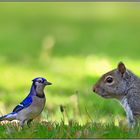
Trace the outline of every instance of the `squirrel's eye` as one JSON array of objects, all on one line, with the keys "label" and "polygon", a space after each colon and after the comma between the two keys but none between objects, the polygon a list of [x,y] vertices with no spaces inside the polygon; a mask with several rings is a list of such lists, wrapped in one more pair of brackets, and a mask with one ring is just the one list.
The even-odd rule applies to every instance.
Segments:
[{"label": "squirrel's eye", "polygon": [[106,82],[108,83],[112,83],[113,82],[113,78],[109,76],[109,77],[106,78]]}]

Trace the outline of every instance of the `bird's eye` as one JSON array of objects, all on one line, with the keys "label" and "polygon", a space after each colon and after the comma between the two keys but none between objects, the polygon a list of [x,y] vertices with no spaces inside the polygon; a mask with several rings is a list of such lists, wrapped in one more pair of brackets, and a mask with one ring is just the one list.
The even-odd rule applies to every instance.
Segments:
[{"label": "bird's eye", "polygon": [[42,81],[40,80],[37,81],[40,83],[42,83]]},{"label": "bird's eye", "polygon": [[105,81],[108,83],[112,83],[113,82],[113,78],[110,76],[108,76]]}]

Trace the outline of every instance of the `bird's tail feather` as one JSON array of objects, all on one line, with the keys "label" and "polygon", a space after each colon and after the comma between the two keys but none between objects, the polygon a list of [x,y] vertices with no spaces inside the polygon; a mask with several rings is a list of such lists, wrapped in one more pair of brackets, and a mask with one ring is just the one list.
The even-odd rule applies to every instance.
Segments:
[{"label": "bird's tail feather", "polygon": [[11,113],[10,113],[0,117],[0,121],[7,120],[9,120],[10,121],[15,119],[17,114],[18,113],[13,112]]}]

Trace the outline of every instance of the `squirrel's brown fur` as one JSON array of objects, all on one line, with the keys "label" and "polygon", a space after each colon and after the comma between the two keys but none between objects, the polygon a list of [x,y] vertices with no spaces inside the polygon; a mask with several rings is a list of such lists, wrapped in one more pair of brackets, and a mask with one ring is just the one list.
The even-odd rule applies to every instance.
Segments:
[{"label": "squirrel's brown fur", "polygon": [[129,70],[128,70],[122,62],[121,61],[118,65],[117,69],[115,69],[103,75],[97,82],[93,87],[93,91],[99,95],[105,98],[115,98],[119,100],[124,108],[126,112],[128,121],[131,126],[134,124],[137,117],[138,116],[140,116],[140,78],[139,78]]}]

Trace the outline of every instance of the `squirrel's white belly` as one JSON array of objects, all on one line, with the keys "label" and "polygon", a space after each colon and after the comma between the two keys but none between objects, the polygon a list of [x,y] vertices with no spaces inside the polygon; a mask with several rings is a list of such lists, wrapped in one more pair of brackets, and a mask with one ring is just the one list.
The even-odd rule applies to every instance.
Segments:
[{"label": "squirrel's white belly", "polygon": [[130,125],[136,122],[134,122],[134,117],[131,109],[129,105],[126,97],[123,97],[122,101],[121,99],[121,104],[123,107],[126,113],[127,117],[128,120]]},{"label": "squirrel's white belly", "polygon": [[45,100],[45,98],[40,98],[36,96],[33,96],[33,100],[32,104],[28,107],[24,109],[19,112],[18,113],[17,118],[15,119],[22,120],[20,121],[25,120],[28,119],[26,120],[32,119],[38,116],[42,111],[45,105],[46,98]]}]

